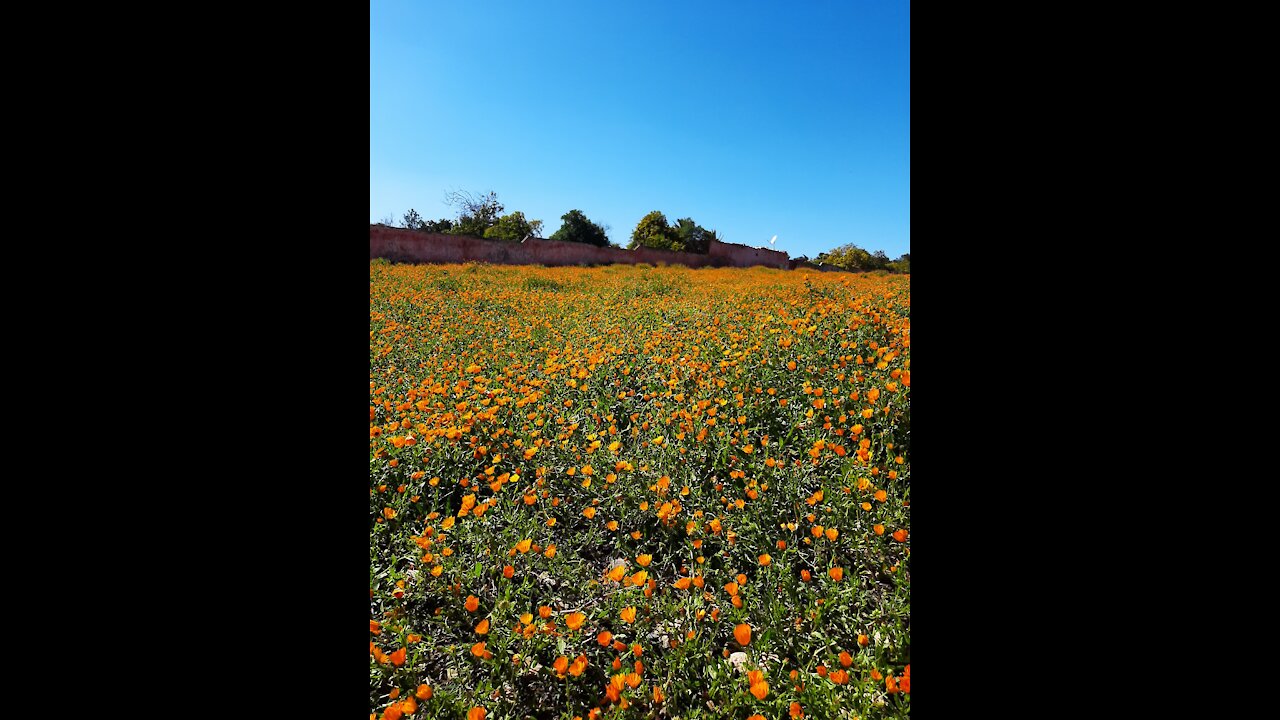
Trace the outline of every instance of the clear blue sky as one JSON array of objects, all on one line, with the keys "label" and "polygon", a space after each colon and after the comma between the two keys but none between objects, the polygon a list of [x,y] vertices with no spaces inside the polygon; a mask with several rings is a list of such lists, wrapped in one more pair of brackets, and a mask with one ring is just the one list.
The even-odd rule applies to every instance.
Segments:
[{"label": "clear blue sky", "polygon": [[442,199],[447,190],[495,191],[507,209],[544,222],[544,237],[559,229],[561,215],[575,208],[610,229],[610,240],[625,245],[641,216],[660,209],[672,223],[687,216],[731,242],[767,247],[770,236],[793,257],[818,253],[848,242],[896,258],[910,249],[910,5],[904,0],[769,2],[570,0],[371,1],[370,22],[370,223],[403,215],[411,206],[428,220],[455,216]]}]

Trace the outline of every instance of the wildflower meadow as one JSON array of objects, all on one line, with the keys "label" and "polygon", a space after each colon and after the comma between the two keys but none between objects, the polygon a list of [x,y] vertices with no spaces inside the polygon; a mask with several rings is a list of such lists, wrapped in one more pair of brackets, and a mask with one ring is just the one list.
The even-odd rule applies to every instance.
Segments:
[{"label": "wildflower meadow", "polygon": [[622,718],[902,718],[910,716],[911,459],[910,276],[730,268],[398,265],[375,259],[369,265],[369,718],[563,719]]}]

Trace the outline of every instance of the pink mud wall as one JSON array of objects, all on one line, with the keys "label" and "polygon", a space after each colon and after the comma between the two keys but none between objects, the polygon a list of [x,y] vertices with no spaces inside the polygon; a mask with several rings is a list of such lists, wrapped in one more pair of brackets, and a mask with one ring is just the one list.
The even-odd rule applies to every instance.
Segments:
[{"label": "pink mud wall", "polygon": [[536,239],[515,243],[461,236],[419,232],[379,225],[370,225],[370,259],[381,258],[396,262],[441,263],[487,262],[497,264],[539,264],[549,266],[622,263],[679,264],[689,267],[748,267],[758,265],[786,269],[792,267],[788,255],[783,252],[712,241],[708,254],[680,253],[642,248],[631,250],[598,247],[586,244]]}]

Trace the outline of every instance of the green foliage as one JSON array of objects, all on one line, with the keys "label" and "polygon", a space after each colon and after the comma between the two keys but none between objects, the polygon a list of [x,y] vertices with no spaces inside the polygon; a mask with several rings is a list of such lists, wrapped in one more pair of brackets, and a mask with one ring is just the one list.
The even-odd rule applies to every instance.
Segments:
[{"label": "green foliage", "polygon": [[437,221],[427,221],[422,224],[421,230],[425,232],[448,234],[453,226],[453,222],[445,217]]},{"label": "green foliage", "polygon": [[646,247],[654,249],[670,250],[672,229],[666,217],[662,212],[655,210],[645,215],[639,222],[632,233],[627,249],[634,249],[638,247]]},{"label": "green foliage", "polygon": [[709,250],[711,240],[718,239],[715,231],[709,231],[694,222],[692,218],[679,219],[673,229],[674,241],[672,246],[679,251],[706,254]]},{"label": "green foliage", "polygon": [[609,241],[605,229],[600,225],[589,220],[581,210],[573,209],[562,216],[563,225],[548,239],[554,240],[585,243],[601,247],[609,246]]},{"label": "green foliage", "polygon": [[422,219],[419,213],[415,209],[411,208],[408,212],[403,215],[402,222],[403,227],[410,230],[419,230],[422,225]]},{"label": "green foliage", "polygon": [[670,225],[664,214],[655,210],[644,216],[633,231],[628,249],[642,247],[679,252],[707,253],[712,239],[718,240],[715,231],[709,231],[694,222],[692,218],[681,218],[675,226]]},{"label": "green foliage", "polygon": [[532,235],[536,236],[541,230],[542,224],[540,220],[527,221],[522,212],[518,211],[499,217],[494,224],[484,230],[482,237],[512,242],[519,242],[527,236]]},{"label": "green foliage", "polygon": [[859,247],[855,244],[849,243],[818,255],[814,263],[834,265],[848,270],[865,271],[887,269],[889,262],[887,255],[881,250],[873,254]]},{"label": "green foliage", "polygon": [[446,194],[445,202],[458,209],[458,216],[449,232],[453,234],[483,237],[486,231],[497,223],[504,207],[498,200],[495,191],[490,191],[482,196],[463,191],[453,191]]}]

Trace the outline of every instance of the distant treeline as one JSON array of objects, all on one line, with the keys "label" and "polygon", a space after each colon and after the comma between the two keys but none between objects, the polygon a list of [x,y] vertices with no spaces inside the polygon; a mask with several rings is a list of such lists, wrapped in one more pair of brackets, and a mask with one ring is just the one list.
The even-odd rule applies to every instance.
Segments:
[{"label": "distant treeline", "polygon": [[[482,194],[451,190],[445,197],[445,202],[457,210],[453,219],[426,220],[412,207],[397,224],[393,218],[384,218],[381,224],[424,232],[471,236],[517,243],[529,237],[541,237],[543,221],[530,220],[520,211],[503,214],[505,209],[494,191]],[[708,230],[687,217],[679,219],[673,226],[662,212],[655,210],[645,215],[632,231],[627,249],[643,247],[661,250],[707,254],[711,240],[723,241],[714,230]],[[910,273],[910,253],[891,261],[883,251],[871,253],[851,243],[820,254],[812,260],[802,256],[799,260],[862,271],[881,270]],[[590,244],[600,247],[624,247],[609,240],[610,227],[593,222],[580,210],[574,209],[561,216],[562,226],[547,239]]]}]

